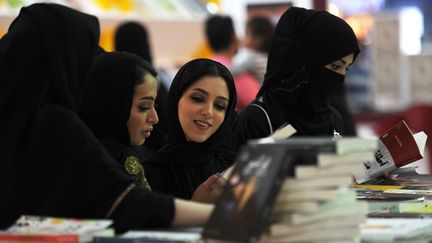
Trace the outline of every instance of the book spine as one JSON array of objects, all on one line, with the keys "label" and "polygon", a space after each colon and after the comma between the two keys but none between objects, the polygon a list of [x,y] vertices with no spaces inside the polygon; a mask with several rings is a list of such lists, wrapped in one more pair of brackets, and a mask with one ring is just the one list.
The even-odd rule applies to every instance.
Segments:
[{"label": "book spine", "polygon": [[0,242],[68,242],[72,243],[75,242],[79,242],[79,235],[77,234],[68,234],[54,235],[32,234],[15,234],[11,233],[9,234],[5,233],[7,234],[0,234]]}]

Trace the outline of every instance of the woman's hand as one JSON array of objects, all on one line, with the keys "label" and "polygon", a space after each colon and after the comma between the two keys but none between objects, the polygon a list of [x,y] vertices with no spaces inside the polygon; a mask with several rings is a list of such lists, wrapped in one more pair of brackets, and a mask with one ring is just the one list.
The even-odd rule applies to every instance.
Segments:
[{"label": "woman's hand", "polygon": [[219,197],[223,190],[223,186],[225,185],[226,181],[221,175],[217,174],[211,176],[203,183],[197,188],[193,195],[192,200],[193,201],[205,203],[215,203],[216,201]]}]

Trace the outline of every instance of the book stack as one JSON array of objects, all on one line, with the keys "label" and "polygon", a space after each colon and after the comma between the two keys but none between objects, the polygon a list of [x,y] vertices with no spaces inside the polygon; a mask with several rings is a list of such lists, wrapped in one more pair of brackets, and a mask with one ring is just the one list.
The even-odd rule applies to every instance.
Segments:
[{"label": "book stack", "polygon": [[[375,153],[378,147],[378,143],[376,139],[346,138],[328,141],[326,146],[322,145],[309,148],[305,151],[299,150],[297,145],[292,146],[297,148],[290,151],[300,154],[294,169],[294,176],[285,179],[278,197],[274,206],[267,241],[272,242],[336,242],[340,241],[347,242],[355,242],[360,240],[360,224],[365,221],[368,211],[368,206],[366,202],[357,200],[357,193],[349,188],[353,182],[352,172],[359,172],[363,170],[365,161],[371,161],[375,159]],[[315,159],[313,164],[304,164],[303,157],[311,161],[311,154]]]},{"label": "book stack", "polygon": [[70,243],[75,242],[91,242],[95,236],[114,236],[114,230],[108,227],[112,224],[112,220],[79,219],[61,218],[39,216],[27,215],[23,215],[9,228],[5,231],[0,231],[0,242],[66,242]]}]

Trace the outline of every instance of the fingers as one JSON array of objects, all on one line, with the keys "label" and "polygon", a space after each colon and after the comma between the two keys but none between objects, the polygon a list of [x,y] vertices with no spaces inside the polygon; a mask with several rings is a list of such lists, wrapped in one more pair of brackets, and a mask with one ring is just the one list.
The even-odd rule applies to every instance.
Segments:
[{"label": "fingers", "polygon": [[212,189],[218,189],[222,188],[226,185],[226,181],[227,182],[225,178],[219,174],[214,174],[216,175],[213,175],[207,180]]}]

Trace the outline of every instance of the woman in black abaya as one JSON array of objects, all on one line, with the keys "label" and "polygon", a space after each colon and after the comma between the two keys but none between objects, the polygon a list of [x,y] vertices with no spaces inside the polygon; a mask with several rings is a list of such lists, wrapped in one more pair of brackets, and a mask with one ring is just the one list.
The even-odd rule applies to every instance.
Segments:
[{"label": "woman in black abaya", "polygon": [[83,90],[83,99],[80,114],[82,118],[111,155],[130,175],[135,177],[136,183],[151,191],[146,179],[141,163],[142,159],[140,154],[134,146],[141,146],[146,142],[153,130],[153,126],[157,124],[159,119],[155,109],[156,92],[158,85],[155,77],[157,73],[150,64],[137,55],[124,52],[111,52],[101,54],[95,58],[86,84]]},{"label": "woman in black abaya", "polygon": [[283,108],[286,121],[295,127],[299,136],[323,136],[332,135],[336,132],[344,134],[344,125],[340,115],[329,103],[328,98],[333,95],[335,90],[343,83],[347,67],[353,62],[360,51],[355,34],[349,25],[343,20],[325,11],[308,10],[303,8],[292,7],[283,14],[277,25],[269,56],[267,71],[264,83],[258,95],[263,98],[265,102],[280,104]]},{"label": "woman in black abaya", "polygon": [[[189,62],[180,68],[173,81],[169,92],[167,105],[168,137],[168,143],[159,151],[154,155],[144,161],[147,178],[153,190],[177,196],[181,198],[190,199],[195,190],[202,182],[215,173],[223,170],[229,165],[226,159],[233,155],[230,150],[226,138],[235,115],[236,93],[234,82],[230,73],[223,65],[215,61],[208,59],[197,59]],[[198,142],[188,139],[179,120],[179,108],[178,103],[188,89],[194,84],[208,77],[217,78],[222,79],[225,83],[228,91],[226,104],[223,104],[224,108],[224,116],[222,124],[218,128],[209,138],[202,142]],[[204,94],[198,94],[192,97],[196,103],[210,99]],[[202,120],[214,119],[202,114]],[[212,81],[216,85],[218,80]],[[209,92],[209,90],[204,90],[204,93]]]},{"label": "woman in black abaya", "polygon": [[2,187],[2,198],[0,202],[0,228],[6,228],[22,214],[83,218],[112,218],[116,229],[121,231],[134,228],[162,227],[172,225],[203,224],[211,210],[211,206],[188,202],[148,192],[144,188],[135,187],[132,179],[125,174],[122,167],[112,159],[97,139],[79,118],[76,113],[80,98],[79,94],[93,58],[98,49],[99,33],[99,26],[96,18],[56,4],[34,4],[21,10],[19,16],[14,20],[5,36],[0,41],[0,165],[0,183]]}]

